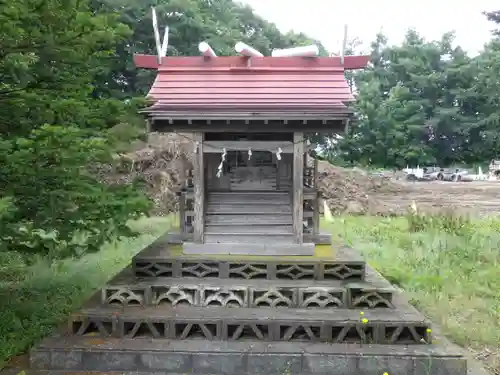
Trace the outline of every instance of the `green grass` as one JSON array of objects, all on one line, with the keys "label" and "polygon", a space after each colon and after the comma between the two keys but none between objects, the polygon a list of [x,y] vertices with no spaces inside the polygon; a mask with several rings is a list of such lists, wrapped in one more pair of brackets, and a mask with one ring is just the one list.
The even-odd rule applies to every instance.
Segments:
[{"label": "green grass", "polygon": [[369,263],[393,283],[398,285],[405,290],[410,301],[434,322],[441,326],[445,335],[458,344],[485,356],[487,365],[500,372],[500,220],[459,221],[454,224],[448,217],[434,217],[434,225],[421,225],[418,232],[411,232],[408,218],[351,217],[337,218],[334,223],[325,225],[325,229],[330,231],[338,238],[363,252]]},{"label": "green grass", "polygon": [[[337,238],[362,251],[370,263],[394,283],[405,289],[409,298],[418,308],[443,328],[444,333],[451,339],[461,345],[483,353],[496,352],[485,361],[493,368],[499,366],[498,344],[500,340],[500,222],[491,220],[454,222],[446,217],[415,223],[407,218],[343,217],[336,218],[334,223],[325,225],[324,229],[331,231]],[[69,260],[51,265],[39,262],[30,267],[22,266],[14,255],[0,257],[0,317],[0,366],[12,356],[23,352],[65,320],[70,312],[79,306],[95,290],[129,263],[131,257],[168,228],[172,220],[154,218],[140,221],[133,225],[144,234],[138,238],[105,246],[100,253],[90,255],[78,260]]]},{"label": "green grass", "polygon": [[0,369],[4,367],[9,358],[25,351],[41,338],[46,336],[67,319],[68,315],[79,306],[98,288],[130,262],[130,258],[169,228],[171,219],[161,218],[151,218],[135,222],[131,226],[143,234],[139,237],[107,245],[98,253],[89,255],[77,260],[71,259],[50,265],[40,261],[29,267],[22,265],[19,258],[12,254],[0,254]]}]

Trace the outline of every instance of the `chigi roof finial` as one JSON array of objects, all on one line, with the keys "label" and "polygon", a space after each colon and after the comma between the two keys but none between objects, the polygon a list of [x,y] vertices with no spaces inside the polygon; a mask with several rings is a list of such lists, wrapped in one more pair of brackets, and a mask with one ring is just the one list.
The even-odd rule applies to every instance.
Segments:
[{"label": "chigi roof finial", "polygon": [[155,7],[152,7],[152,20],[154,36],[156,45],[157,55],[157,60],[159,65],[161,65],[163,57],[166,57],[168,45],[169,27],[166,25],[164,33],[163,41],[161,41],[158,23],[156,11]]}]

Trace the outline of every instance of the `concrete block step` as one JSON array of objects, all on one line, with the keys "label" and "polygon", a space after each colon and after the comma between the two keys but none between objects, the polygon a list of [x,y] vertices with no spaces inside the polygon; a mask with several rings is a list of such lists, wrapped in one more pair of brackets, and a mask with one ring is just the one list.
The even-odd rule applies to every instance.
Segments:
[{"label": "concrete block step", "polygon": [[207,225],[234,225],[232,226],[246,225],[250,226],[255,225],[260,225],[264,224],[269,225],[293,225],[293,220],[291,214],[285,213],[278,214],[274,213],[274,214],[247,215],[229,214],[210,214],[206,216],[206,221],[205,221]]},{"label": "concrete block step", "polygon": [[265,236],[270,235],[279,235],[290,236],[293,234],[293,230],[292,225],[288,224],[284,225],[271,225],[264,221],[259,225],[256,224],[249,226],[247,224],[239,225],[229,225],[207,224],[205,227],[205,235],[231,235],[235,234]]},{"label": "concrete block step", "polygon": [[335,309],[340,308],[361,309],[393,308],[392,300],[396,290],[385,281],[374,278],[364,282],[349,282],[337,280],[327,281],[319,281],[295,280],[290,281],[278,280],[236,280],[212,278],[207,279],[187,278],[148,278],[142,279],[134,277],[132,269],[127,269],[102,288],[101,299],[101,304],[122,306],[135,305],[147,306],[168,305],[174,307],[178,305],[205,306],[218,306],[240,308],[263,307],[307,308],[316,309]]},{"label": "concrete block step", "polygon": [[79,336],[94,336],[168,338],[175,340],[206,339],[211,340],[236,340],[257,339],[263,341],[288,341],[296,334],[295,340],[314,342],[391,344],[418,345],[426,345],[431,343],[430,324],[420,313],[406,303],[395,303],[396,309],[380,309],[366,310],[362,316],[358,310],[340,308],[327,310],[321,309],[269,308],[238,308],[182,306],[99,306],[100,300],[92,299],[84,307],[69,318],[68,334]]},{"label": "concrete block step", "polygon": [[[238,254],[236,255],[186,254],[186,246],[190,240],[185,238],[178,239],[176,244],[172,245],[174,234],[167,233],[160,237],[133,258],[134,269],[137,276],[144,277],[181,277],[190,276],[200,278],[214,277],[227,278],[235,280],[241,279],[332,280],[364,280],[366,263],[362,256],[354,249],[345,246],[335,247],[329,245],[313,247],[311,255],[305,256],[260,256],[260,254],[251,256]],[[269,242],[263,245],[273,244]],[[286,243],[282,245],[291,246]],[[233,243],[227,246],[232,247]]]},{"label": "concrete block step", "polygon": [[257,340],[252,340],[241,342],[232,341],[200,340],[173,341],[168,339],[124,338],[118,340],[114,338],[96,338],[77,336],[66,337],[54,336],[44,339],[31,353],[31,364],[34,371],[43,371],[27,375],[69,374],[88,375],[92,371],[103,371],[93,375],[103,375],[113,371],[121,375],[198,374],[231,375],[240,374],[244,375],[323,374],[338,375],[378,375],[386,373],[397,375],[427,375],[431,374],[456,375],[467,375],[467,360],[462,351],[444,339],[443,343],[421,346],[336,344],[301,342],[275,342],[271,345]]}]

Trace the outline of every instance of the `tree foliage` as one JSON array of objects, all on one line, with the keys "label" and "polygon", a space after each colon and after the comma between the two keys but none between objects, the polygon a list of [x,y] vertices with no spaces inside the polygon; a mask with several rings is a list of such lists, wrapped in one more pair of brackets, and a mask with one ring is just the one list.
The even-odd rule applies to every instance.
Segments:
[{"label": "tree foliage", "polygon": [[[453,47],[453,33],[444,34],[440,41],[426,41],[414,30],[409,30],[402,45],[388,45],[387,40],[383,35],[378,35],[371,46],[370,66],[366,70],[356,73],[354,77],[357,88],[357,98],[355,106],[358,121],[351,127],[348,135],[339,147],[341,156],[349,162],[382,167],[403,167],[407,165],[437,164],[442,165],[483,163],[500,155],[500,147],[498,127],[500,118],[498,110],[499,106],[500,42],[496,34],[479,55],[471,59],[460,47]],[[497,12],[487,14],[489,19],[498,23],[500,19]]]},{"label": "tree foliage", "polygon": [[125,223],[149,211],[151,204],[134,185],[123,186],[102,183],[94,173],[94,166],[113,163],[112,153],[143,132],[143,120],[136,114],[152,82],[154,72],[136,69],[132,60],[133,53],[153,53],[154,42],[151,18],[151,6],[156,5],[161,25],[170,26],[169,55],[196,55],[199,41],[207,40],[220,56],[234,54],[234,44],[238,41],[247,42],[268,55],[271,49],[311,43],[305,35],[290,33],[284,36],[274,25],[255,15],[250,8],[225,0],[5,0],[0,0],[0,147],[0,251],[16,251],[28,254],[41,254],[52,257],[65,257],[99,249],[101,244],[118,236],[132,234]]}]

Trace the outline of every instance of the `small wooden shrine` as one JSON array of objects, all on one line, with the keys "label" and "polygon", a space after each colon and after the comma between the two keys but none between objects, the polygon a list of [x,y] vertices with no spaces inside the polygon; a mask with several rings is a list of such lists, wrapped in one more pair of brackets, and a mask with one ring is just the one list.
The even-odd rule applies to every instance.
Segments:
[{"label": "small wooden shrine", "polygon": [[339,134],[344,132],[353,113],[347,104],[354,99],[344,75],[345,70],[363,68],[368,62],[368,56],[317,57],[317,47],[312,46],[276,52],[288,57],[265,57],[250,47],[238,42],[235,48],[242,56],[217,57],[206,43],[200,43],[200,49],[204,55],[187,57],[162,57],[160,64],[154,55],[135,55],[136,67],[157,69],[158,73],[148,95],[152,105],[144,111],[151,131],[184,133],[194,144],[193,169],[187,172],[187,184],[181,193],[180,212],[180,228],[186,254],[313,255],[315,244],[330,244],[330,235],[319,234],[319,197],[317,189],[317,162],[307,164],[307,153],[315,146],[308,141],[309,134]]},{"label": "small wooden shrine", "polygon": [[163,235],[136,255],[125,269],[115,276],[70,317],[67,328],[43,340],[29,355],[33,374],[86,374],[103,371],[124,374],[189,374],[247,375],[320,374],[366,375],[393,374],[418,375],[441,374],[467,375],[467,360],[457,348],[441,338],[438,344],[432,343],[431,324],[390,283],[368,265],[354,248],[330,244],[330,235],[320,235],[317,182],[317,164],[304,157],[312,147],[308,135],[342,133],[353,115],[347,105],[353,98],[344,76],[344,70],[362,68],[367,62],[366,56],[317,57],[317,46],[277,51],[270,58],[239,42],[234,48],[243,56],[218,57],[206,43],[200,43],[201,57],[163,57],[166,48],[159,46],[160,56],[135,55],[137,67],[157,69],[158,74],[149,94],[152,104],[145,112],[152,131],[181,133],[193,141],[193,163],[186,175],[186,185],[180,195],[180,233]]}]

